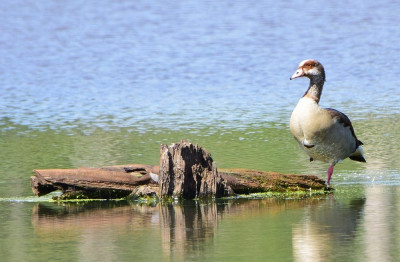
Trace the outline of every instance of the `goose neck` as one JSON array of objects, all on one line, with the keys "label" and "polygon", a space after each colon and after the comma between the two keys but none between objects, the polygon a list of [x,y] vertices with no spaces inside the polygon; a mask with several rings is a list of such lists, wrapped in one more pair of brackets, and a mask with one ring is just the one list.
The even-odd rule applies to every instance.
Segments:
[{"label": "goose neck", "polygon": [[318,104],[322,93],[324,82],[324,80],[320,78],[316,78],[318,79],[310,79],[310,84],[308,89],[304,96],[307,97],[308,97],[314,100],[315,100]]}]

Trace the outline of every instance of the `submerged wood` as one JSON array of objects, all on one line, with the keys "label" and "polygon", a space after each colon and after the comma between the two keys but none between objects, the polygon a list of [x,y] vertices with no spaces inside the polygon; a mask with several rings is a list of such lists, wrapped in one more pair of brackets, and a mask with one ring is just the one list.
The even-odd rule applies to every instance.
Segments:
[{"label": "submerged wood", "polygon": [[[189,199],[200,197],[220,197],[235,194],[245,194],[263,192],[280,192],[330,189],[325,187],[325,181],[316,176],[306,175],[292,175],[279,173],[241,169],[225,169],[218,172],[209,153],[205,149],[187,142],[181,141],[170,146],[162,145],[160,152],[160,166],[137,164],[110,166],[99,168],[53,169],[40,169],[34,170],[35,175],[31,177],[31,184],[34,195],[41,196],[60,189],[65,196],[80,194],[84,197],[91,198],[104,198],[108,199],[125,197],[131,194],[139,196],[159,196],[178,197]],[[159,179],[158,183],[153,180],[155,174]]]}]

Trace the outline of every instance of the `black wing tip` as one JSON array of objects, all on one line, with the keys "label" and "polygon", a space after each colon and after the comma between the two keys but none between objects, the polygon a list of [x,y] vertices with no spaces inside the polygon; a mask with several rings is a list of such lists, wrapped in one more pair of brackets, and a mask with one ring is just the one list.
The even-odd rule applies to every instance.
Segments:
[{"label": "black wing tip", "polygon": [[363,156],[359,155],[354,155],[356,156],[349,156],[350,159],[355,161],[362,162],[366,162],[365,158]]}]

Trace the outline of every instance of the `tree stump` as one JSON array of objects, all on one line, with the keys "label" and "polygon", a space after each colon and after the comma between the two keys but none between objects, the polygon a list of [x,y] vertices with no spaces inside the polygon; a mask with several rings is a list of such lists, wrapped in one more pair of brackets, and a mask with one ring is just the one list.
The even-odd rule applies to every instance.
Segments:
[{"label": "tree stump", "polygon": [[170,145],[161,145],[160,154],[159,184],[161,188],[160,192],[161,196],[176,197],[188,199],[207,197],[221,197],[225,195],[228,189],[226,183],[217,172],[217,169],[209,152],[197,145],[184,141]]}]

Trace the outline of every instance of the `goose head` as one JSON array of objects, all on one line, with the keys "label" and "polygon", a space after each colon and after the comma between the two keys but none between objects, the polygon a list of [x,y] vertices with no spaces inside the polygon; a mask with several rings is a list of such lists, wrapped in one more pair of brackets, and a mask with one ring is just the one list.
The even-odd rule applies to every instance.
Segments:
[{"label": "goose head", "polygon": [[325,81],[325,72],[323,67],[321,63],[320,64],[317,60],[311,59],[306,59],[308,60],[304,60],[299,64],[298,68],[295,73],[291,76],[290,80],[301,77],[306,77],[310,79],[311,80],[320,80]]}]

